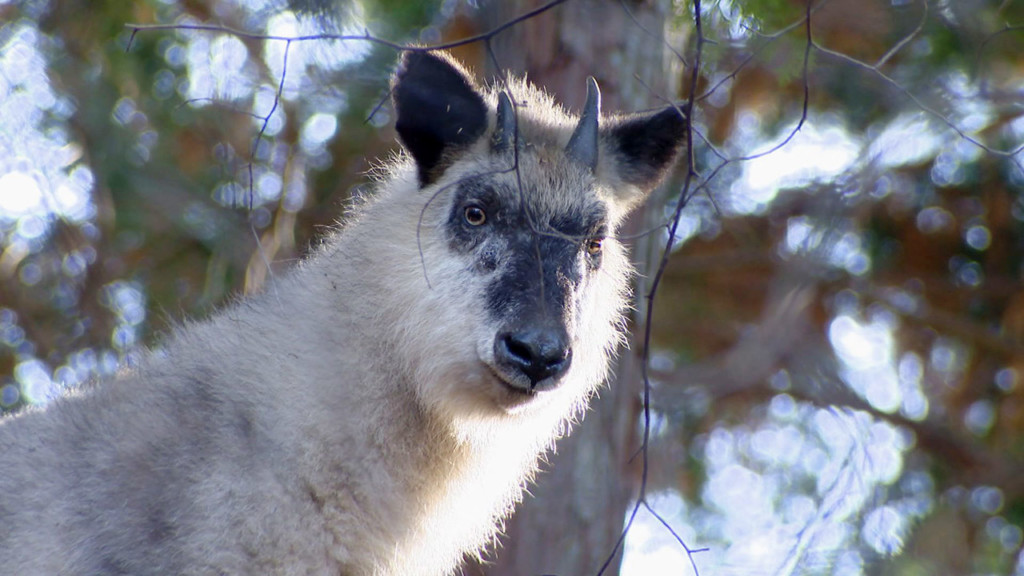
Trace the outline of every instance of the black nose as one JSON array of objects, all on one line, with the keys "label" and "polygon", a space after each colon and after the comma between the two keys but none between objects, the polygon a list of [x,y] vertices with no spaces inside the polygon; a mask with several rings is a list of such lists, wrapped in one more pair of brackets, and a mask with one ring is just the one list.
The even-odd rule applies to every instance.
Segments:
[{"label": "black nose", "polygon": [[529,391],[551,388],[558,383],[558,378],[566,372],[571,362],[571,350],[568,344],[568,338],[563,330],[548,328],[534,328],[498,334],[495,343],[495,357],[499,364],[526,377],[529,382]]}]

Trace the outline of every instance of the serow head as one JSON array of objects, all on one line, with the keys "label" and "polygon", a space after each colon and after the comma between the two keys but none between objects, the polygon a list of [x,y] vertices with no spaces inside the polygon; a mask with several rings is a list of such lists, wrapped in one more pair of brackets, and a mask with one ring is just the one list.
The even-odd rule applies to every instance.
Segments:
[{"label": "serow head", "polygon": [[480,89],[460,66],[443,54],[410,51],[403,56],[393,87],[399,137],[415,166],[424,207],[421,229],[429,228],[438,251],[433,263],[429,249],[423,250],[426,273],[437,280],[432,289],[459,300],[459,319],[486,381],[513,396],[530,397],[580,379],[592,388],[606,373],[610,353],[620,339],[622,313],[628,292],[629,263],[614,233],[621,220],[660,182],[673,162],[685,134],[686,115],[675,106],[650,114],[602,117],[598,82],[588,79],[586,102],[578,117],[569,116],[543,92],[515,79],[489,90]]}]

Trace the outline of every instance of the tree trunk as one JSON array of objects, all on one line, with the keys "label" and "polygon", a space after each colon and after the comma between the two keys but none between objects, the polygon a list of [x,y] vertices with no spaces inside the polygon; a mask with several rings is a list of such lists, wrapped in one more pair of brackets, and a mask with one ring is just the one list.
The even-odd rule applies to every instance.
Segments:
[{"label": "tree trunk", "polygon": [[[632,354],[623,353],[615,368],[616,377],[604,388],[572,435],[559,441],[557,450],[507,526],[499,549],[489,554],[486,563],[467,566],[466,575],[508,576],[549,575],[573,576],[598,573],[607,560],[608,566],[603,575],[618,575],[622,547],[609,562],[623,528],[625,513],[635,495],[639,471],[637,420],[641,387],[639,368]],[[532,82],[544,87],[568,108],[578,110],[585,100],[586,77],[593,75],[600,85],[604,112],[641,110],[665,105],[662,96],[674,97],[676,85],[665,47],[665,5],[654,2],[627,2],[632,19],[619,1],[591,0],[569,3],[517,25],[495,38],[491,43],[499,70],[488,60],[488,73],[526,73]],[[518,0],[507,2],[490,2],[484,10],[480,29],[491,29],[541,4],[536,1]],[[636,215],[623,232],[642,229],[643,215]]]}]

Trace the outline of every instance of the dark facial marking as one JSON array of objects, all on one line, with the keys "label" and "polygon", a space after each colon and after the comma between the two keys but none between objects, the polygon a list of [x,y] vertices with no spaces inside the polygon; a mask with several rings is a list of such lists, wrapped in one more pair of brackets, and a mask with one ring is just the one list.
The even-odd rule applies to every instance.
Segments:
[{"label": "dark facial marking", "polygon": [[582,212],[561,215],[535,230],[531,229],[530,219],[520,217],[515,232],[506,235],[507,249],[499,266],[499,275],[492,280],[488,288],[488,309],[494,318],[513,323],[530,322],[541,315],[559,319],[564,318],[573,294],[578,290],[586,275],[593,272],[600,264],[600,255],[591,255],[587,248],[591,240],[592,231],[602,229],[604,225],[588,223]]},{"label": "dark facial marking", "polygon": [[487,293],[488,309],[492,316],[504,321],[527,322],[540,315],[562,318],[569,303],[568,296],[582,282],[582,271],[579,261],[581,254],[578,243],[556,236],[531,234],[521,236],[509,245],[504,261],[499,265],[499,274],[489,283]]},{"label": "dark facial marking", "polygon": [[464,253],[475,249],[499,226],[504,215],[497,193],[489,184],[479,179],[468,179],[459,185],[454,195],[454,200],[448,217],[447,228],[450,240],[449,244],[453,250]]},{"label": "dark facial marking", "polygon": [[527,190],[525,202],[513,187],[487,176],[465,179],[455,190],[446,226],[452,251],[472,256],[472,272],[496,275],[490,279],[487,290],[487,308],[492,317],[504,323],[516,324],[545,316],[561,322],[572,303],[572,297],[586,276],[601,266],[602,243],[608,232],[606,208],[598,201],[581,197],[581,201],[555,214],[543,212],[543,205],[529,200],[535,193]]}]

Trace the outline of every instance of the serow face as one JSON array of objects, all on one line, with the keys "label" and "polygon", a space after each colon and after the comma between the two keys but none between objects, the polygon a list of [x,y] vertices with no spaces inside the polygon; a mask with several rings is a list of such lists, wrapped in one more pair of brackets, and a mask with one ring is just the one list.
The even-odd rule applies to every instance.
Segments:
[{"label": "serow face", "polygon": [[515,186],[483,177],[463,181],[454,196],[447,225],[452,250],[468,256],[472,273],[483,281],[488,324],[497,327],[489,350],[480,350],[481,359],[501,382],[513,392],[531,394],[556,387],[573,363],[572,340],[581,300],[590,278],[601,266],[601,244],[607,232],[606,215],[601,203],[581,201],[546,213],[531,208],[523,197],[533,196],[530,190],[517,190]]},{"label": "serow face", "polygon": [[[393,87],[397,132],[407,153],[415,162],[419,186],[426,204],[444,198],[441,216],[444,240],[467,276],[450,284],[464,302],[474,302],[472,310],[460,309],[461,324],[467,326],[479,362],[453,379],[484,384],[484,395],[510,407],[566,382],[578,382],[577,390],[585,390],[602,378],[618,336],[617,324],[627,286],[628,266],[611,228],[644,199],[667,173],[685,137],[686,111],[673,105],[655,113],[601,117],[599,88],[593,78],[588,79],[586,100],[577,119],[566,115],[545,93],[513,81],[506,89],[481,90],[462,68],[444,55],[415,51],[403,54]],[[467,361],[460,346],[452,346],[452,365]],[[502,392],[495,395],[490,380],[499,381]]]}]

